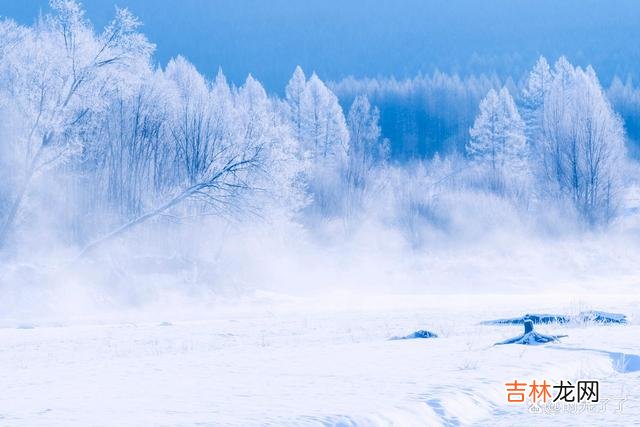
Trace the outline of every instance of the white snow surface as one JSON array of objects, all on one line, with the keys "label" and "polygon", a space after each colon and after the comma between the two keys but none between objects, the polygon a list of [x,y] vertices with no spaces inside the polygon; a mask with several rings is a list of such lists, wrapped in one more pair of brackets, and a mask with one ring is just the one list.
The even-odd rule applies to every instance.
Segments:
[{"label": "white snow surface", "polygon": [[[88,317],[64,320],[49,318],[29,322],[11,318],[0,318],[0,426],[389,426],[636,425],[640,422],[640,296],[566,295],[393,295],[372,296],[332,295],[321,298],[288,297],[262,292],[247,300],[182,308],[169,306],[114,315],[108,322]],[[526,404],[508,404],[505,383],[515,379],[523,381],[599,379],[601,399],[625,398],[622,411],[617,411],[618,401],[612,399],[603,413],[530,414]],[[522,326],[480,326],[479,321],[521,315],[529,312],[576,313],[587,308],[626,313],[631,323],[626,325],[576,324],[535,326],[542,333],[568,334],[560,343],[534,346],[492,344],[521,333]],[[439,338],[389,341],[392,336],[403,335],[423,328],[437,333]]]}]

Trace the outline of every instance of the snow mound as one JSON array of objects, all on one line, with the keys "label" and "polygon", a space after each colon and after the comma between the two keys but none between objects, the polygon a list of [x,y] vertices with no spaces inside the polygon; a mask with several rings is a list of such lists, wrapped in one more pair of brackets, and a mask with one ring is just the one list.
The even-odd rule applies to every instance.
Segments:
[{"label": "snow mound", "polygon": [[439,337],[435,333],[425,330],[419,330],[405,336],[395,336],[389,339],[391,340],[395,340],[418,339],[435,338]]}]

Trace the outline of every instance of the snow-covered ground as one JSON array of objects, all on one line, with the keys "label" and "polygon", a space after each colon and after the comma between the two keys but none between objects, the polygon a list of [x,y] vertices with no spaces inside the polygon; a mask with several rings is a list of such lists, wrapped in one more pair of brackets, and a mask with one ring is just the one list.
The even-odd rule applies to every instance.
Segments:
[{"label": "snow-covered ground", "polygon": [[[51,318],[30,322],[5,318],[0,321],[0,426],[133,426],[372,425],[492,425],[634,425],[640,421],[640,295],[632,296],[429,295],[353,297],[347,294],[313,299],[261,294],[242,304],[221,304],[185,311],[176,307],[118,315],[107,323],[89,318],[59,321]],[[603,413],[531,414],[527,405],[507,403],[505,381],[599,379],[601,400],[611,399]],[[479,321],[533,312],[574,313],[587,309],[599,309],[625,313],[631,318],[628,325],[572,324],[535,326],[541,332],[568,334],[561,343],[538,346],[492,346],[496,342],[521,333],[521,326],[484,326]],[[388,341],[391,336],[405,334],[424,328],[439,334],[436,339]]]}]

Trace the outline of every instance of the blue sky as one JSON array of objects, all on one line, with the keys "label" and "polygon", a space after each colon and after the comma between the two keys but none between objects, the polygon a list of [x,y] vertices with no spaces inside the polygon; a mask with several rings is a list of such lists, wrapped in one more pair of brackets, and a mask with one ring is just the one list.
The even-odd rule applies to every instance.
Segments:
[{"label": "blue sky", "polygon": [[[564,52],[577,65],[592,63],[606,84],[613,74],[637,76],[640,53],[637,46],[640,35],[640,0],[496,0],[490,1],[462,0],[407,0],[385,1],[363,0],[268,0],[84,0],[87,14],[97,27],[104,25],[112,14],[114,3],[131,9],[144,23],[143,31],[157,46],[156,60],[163,65],[174,55],[183,54],[204,73],[212,77],[220,66],[232,81],[240,83],[250,71],[272,91],[280,91],[297,63],[307,71],[316,70],[323,79],[336,80],[346,76],[410,76],[437,68],[448,72],[494,72],[518,76],[531,65],[539,53],[554,58]],[[0,0],[0,15],[12,17],[22,23],[31,23],[39,11],[47,9],[47,0]]]}]

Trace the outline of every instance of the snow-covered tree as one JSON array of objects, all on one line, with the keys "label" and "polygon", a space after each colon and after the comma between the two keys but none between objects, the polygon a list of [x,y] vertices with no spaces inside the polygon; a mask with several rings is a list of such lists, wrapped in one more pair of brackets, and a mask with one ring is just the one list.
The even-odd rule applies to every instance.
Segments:
[{"label": "snow-covered tree", "polygon": [[139,23],[126,9],[116,9],[116,15],[100,34],[95,34],[84,16],[84,12],[78,3],[72,0],[51,0],[52,14],[41,18],[32,26],[12,32],[13,36],[8,42],[2,42],[2,59],[0,63],[0,98],[10,101],[2,103],[21,119],[10,142],[11,148],[22,159],[9,208],[4,212],[0,229],[0,246],[4,244],[12,229],[24,198],[28,192],[34,176],[54,167],[81,150],[83,138],[93,125],[92,119],[107,106],[110,95],[135,81],[140,69],[147,67],[153,47],[137,30]]},{"label": "snow-covered tree", "polygon": [[348,158],[349,156],[349,167],[355,181],[361,183],[365,178],[367,171],[371,169],[374,165],[377,162],[386,160],[388,146],[380,142],[381,130],[379,124],[379,111],[376,107],[372,107],[367,97],[362,95],[355,99],[350,108],[347,118],[347,123],[350,135]]},{"label": "snow-covered tree", "polygon": [[215,146],[220,142],[213,138],[213,122],[208,84],[202,75],[197,71],[193,65],[180,56],[168,63],[165,73],[168,79],[174,83],[177,96],[173,103],[176,115],[172,123],[171,131],[178,154],[178,158],[182,165],[180,169],[188,183],[192,186],[210,168],[219,147]]},{"label": "snow-covered tree", "polygon": [[478,115],[470,132],[470,140],[467,145],[466,150],[468,155],[481,169],[489,174],[490,186],[495,190],[501,190],[515,180],[521,178],[523,173],[526,174],[526,139],[524,133],[524,124],[519,114],[512,97],[505,87],[498,92],[490,90],[486,97],[481,101]]},{"label": "snow-covered tree", "polygon": [[279,112],[277,103],[270,99],[261,84],[250,75],[243,86],[239,88],[237,95],[236,132],[245,139],[244,144],[263,147],[260,154],[260,168],[255,168],[249,177],[253,200],[250,208],[258,209],[263,213],[268,212],[270,218],[289,219],[307,203],[304,184],[301,176],[304,169],[304,161],[300,147],[294,136],[295,131],[291,122]]},{"label": "snow-covered tree", "polygon": [[341,203],[342,193],[341,173],[346,166],[349,149],[349,135],[343,111],[336,96],[327,87],[314,72],[307,82],[301,68],[297,67],[291,80],[286,88],[286,100],[292,129],[302,152],[308,163],[306,175],[307,186],[313,199],[315,208],[324,215],[336,211]]},{"label": "snow-covered tree", "polygon": [[541,147],[541,171],[546,184],[545,193],[568,198],[583,218],[591,224],[606,222],[614,215],[620,195],[620,175],[624,165],[623,160],[625,156],[624,133],[622,122],[613,110],[601,87],[593,69],[589,67],[585,70],[573,67],[565,58],[560,58],[554,67],[551,87],[545,98],[543,109],[543,131]]},{"label": "snow-covered tree", "polygon": [[521,107],[522,115],[525,125],[525,132],[529,143],[533,145],[535,140],[541,136],[542,122],[542,113],[545,97],[551,87],[552,77],[550,67],[545,57],[541,56],[538,60],[529,74],[521,93]]},{"label": "snow-covered tree", "polygon": [[314,73],[310,78],[305,89],[302,105],[302,140],[303,146],[313,159],[340,161],[344,160],[348,151],[349,138],[344,115],[338,99]]},{"label": "snow-covered tree", "polygon": [[345,186],[345,215],[348,215],[363,205],[363,196],[374,180],[376,169],[380,170],[387,160],[389,153],[389,145],[388,140],[380,140],[381,130],[379,124],[379,110],[371,105],[365,94],[356,98],[350,108],[347,118],[347,123],[350,139],[349,144],[348,161],[344,172]]},{"label": "snow-covered tree", "polygon": [[290,80],[285,89],[285,93],[289,116],[294,133],[294,137],[298,140],[302,140],[302,119],[303,115],[302,110],[306,87],[306,78],[304,73],[300,66],[297,66]]},{"label": "snow-covered tree", "polygon": [[173,145],[169,141],[169,124],[172,118],[172,102],[176,99],[172,91],[172,87],[161,71],[153,72],[149,70],[137,88],[125,93],[120,93],[115,97],[103,116],[97,138],[86,143],[81,164],[83,176],[106,188],[105,193],[90,192],[97,197],[106,197],[106,210],[115,212],[125,217],[142,213],[153,198],[154,194],[172,186],[175,178],[167,176],[166,170],[173,170],[175,163]]}]

